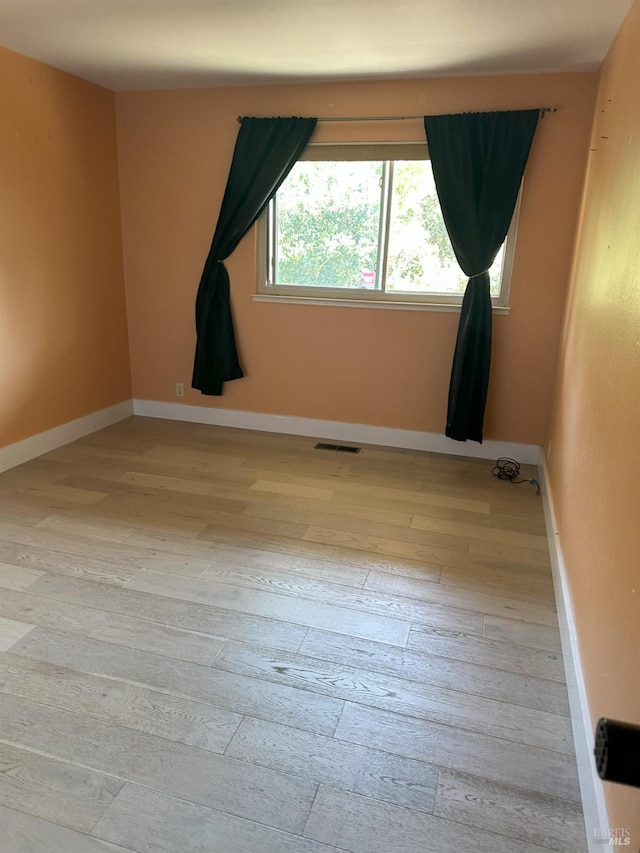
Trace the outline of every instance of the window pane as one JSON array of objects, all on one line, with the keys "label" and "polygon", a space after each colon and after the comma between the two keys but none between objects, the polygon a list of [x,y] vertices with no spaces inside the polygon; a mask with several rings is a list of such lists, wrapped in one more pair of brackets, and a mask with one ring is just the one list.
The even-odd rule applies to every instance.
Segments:
[{"label": "window pane", "polygon": [[381,197],[382,162],[343,162],[325,161],[321,162],[298,162],[277,194],[276,251],[275,279],[277,284],[320,287],[374,289],[376,282]]},{"label": "window pane", "polygon": [[[386,290],[392,293],[414,293],[463,294],[467,280],[457,263],[445,226],[437,195],[430,161],[395,161],[388,242]],[[501,249],[491,270],[491,296],[499,296],[503,249]]]},{"label": "window pane", "polygon": [[[468,282],[455,260],[441,213],[429,159],[398,161],[350,160],[299,161],[277,193],[272,237],[274,280],[276,285],[353,290],[372,290],[384,288],[389,294],[444,295],[450,294],[460,298]],[[499,297],[504,245],[491,268],[491,296]],[[388,222],[388,228],[382,230],[380,222]],[[386,271],[381,269],[386,257]]]},{"label": "window pane", "polygon": [[490,293],[492,297],[496,297],[500,296],[502,272],[503,266],[506,240],[499,249],[493,264],[490,270]]}]

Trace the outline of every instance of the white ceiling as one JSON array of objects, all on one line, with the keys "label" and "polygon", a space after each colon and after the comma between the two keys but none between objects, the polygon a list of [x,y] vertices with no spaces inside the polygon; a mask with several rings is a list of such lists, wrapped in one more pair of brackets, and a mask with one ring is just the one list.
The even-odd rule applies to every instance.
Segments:
[{"label": "white ceiling", "polygon": [[633,0],[347,0],[0,0],[0,44],[115,90],[168,88],[444,75],[593,70],[598,67]]}]

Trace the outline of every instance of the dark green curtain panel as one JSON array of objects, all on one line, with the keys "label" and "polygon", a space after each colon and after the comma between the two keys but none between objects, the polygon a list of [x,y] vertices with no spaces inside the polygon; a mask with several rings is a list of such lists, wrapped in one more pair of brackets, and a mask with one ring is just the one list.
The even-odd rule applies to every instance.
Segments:
[{"label": "dark green curtain panel", "polygon": [[242,118],[219,218],[199,286],[196,301],[196,328],[197,336],[192,385],[204,395],[221,396],[223,382],[244,377],[237,354],[230,302],[230,281],[224,261],[235,249],[243,237],[255,222],[287,176],[308,143],[317,123],[317,118]]},{"label": "dark green curtain panel", "polygon": [[492,313],[489,271],[509,228],[540,112],[536,110],[474,113],[425,117],[424,123],[436,187],[446,227],[458,262],[469,279],[463,299],[450,382],[446,435],[458,441],[473,440],[482,443],[484,414],[488,389],[491,355]]}]

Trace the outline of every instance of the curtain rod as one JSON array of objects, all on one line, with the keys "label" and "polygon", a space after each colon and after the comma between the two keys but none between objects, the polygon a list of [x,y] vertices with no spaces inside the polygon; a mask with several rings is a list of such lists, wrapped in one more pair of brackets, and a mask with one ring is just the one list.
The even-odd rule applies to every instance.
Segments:
[{"label": "curtain rod", "polygon": [[[334,117],[318,118],[318,122],[359,122],[382,121],[422,120],[426,116],[424,114],[420,115],[396,116],[381,116],[383,117],[373,116],[352,118],[346,117]],[[557,111],[557,107],[544,107],[539,109],[540,113],[544,114],[549,113],[553,113]]]},{"label": "curtain rod", "polygon": [[[377,116],[355,117],[319,117],[316,121],[325,123],[334,122],[374,122],[393,121],[416,120],[421,120],[426,116],[422,115],[394,116]],[[542,115],[550,113],[554,113],[558,111],[558,107],[542,107],[538,109]],[[236,121],[241,122],[244,117],[239,115]]]}]

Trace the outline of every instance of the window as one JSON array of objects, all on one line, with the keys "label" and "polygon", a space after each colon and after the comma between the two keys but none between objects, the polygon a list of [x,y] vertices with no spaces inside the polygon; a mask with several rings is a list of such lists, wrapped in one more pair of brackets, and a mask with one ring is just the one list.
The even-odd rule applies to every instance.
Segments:
[{"label": "window", "polygon": [[[311,145],[271,201],[259,224],[259,293],[283,296],[460,305],[467,280],[458,266],[444,224],[425,144],[397,144]],[[515,234],[516,213],[507,238],[491,270],[491,295],[495,305],[506,305]]]}]

